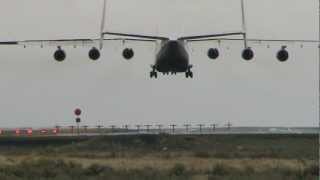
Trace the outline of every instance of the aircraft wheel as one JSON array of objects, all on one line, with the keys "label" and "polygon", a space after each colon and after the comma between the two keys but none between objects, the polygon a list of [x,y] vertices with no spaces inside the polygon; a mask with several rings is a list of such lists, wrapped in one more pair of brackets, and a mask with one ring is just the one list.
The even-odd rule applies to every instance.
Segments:
[{"label": "aircraft wheel", "polygon": [[192,78],[193,78],[193,72],[190,71],[189,73],[189,77]]},{"label": "aircraft wheel", "polygon": [[189,78],[190,75],[189,72],[186,72],[185,74],[186,78]]},{"label": "aircraft wheel", "polygon": [[153,71],[151,72],[150,73],[150,78],[154,78],[152,77],[157,78],[157,72]]},{"label": "aircraft wheel", "polygon": [[186,77],[187,78],[193,78],[193,73],[194,72],[188,71],[185,73]]},{"label": "aircraft wheel", "polygon": [[150,78],[154,78],[152,77],[156,78],[156,75],[154,71],[150,72]]}]

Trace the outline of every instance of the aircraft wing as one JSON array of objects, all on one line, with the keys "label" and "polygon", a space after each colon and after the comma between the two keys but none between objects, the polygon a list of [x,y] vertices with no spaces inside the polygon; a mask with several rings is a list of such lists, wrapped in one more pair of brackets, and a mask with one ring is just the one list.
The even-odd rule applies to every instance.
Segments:
[{"label": "aircraft wing", "polygon": [[[247,38],[247,34],[245,32],[239,31],[235,31],[231,32],[214,34],[203,35],[193,36],[180,37],[179,40],[182,40],[188,42],[186,43],[199,42],[203,42],[214,41],[218,43],[239,41],[243,42],[245,48],[249,47],[249,43],[250,44],[275,43],[284,43],[283,47],[287,47],[284,45],[288,44],[291,44],[300,43],[301,45],[307,43],[311,43],[319,46],[320,41],[314,40],[298,40],[278,39],[253,39]],[[241,38],[234,38],[232,37],[226,38],[226,36],[236,36],[239,35],[243,37]]]},{"label": "aircraft wing", "polygon": [[[314,40],[303,40],[299,39],[295,40],[283,39],[247,39],[245,40],[249,43],[259,44],[260,43],[285,43],[289,44],[296,43],[308,43],[319,44],[320,42],[320,41]],[[203,39],[200,38],[196,39],[189,39],[185,41],[190,42],[205,42],[214,41],[220,43],[218,42],[239,41],[245,41],[244,39],[240,38],[211,38]]]},{"label": "aircraft wing", "polygon": [[[252,50],[250,45],[261,45],[266,44],[268,49],[271,45],[277,44],[281,44],[281,48],[277,53],[277,59],[282,62],[287,61],[289,57],[289,53],[286,49],[288,44],[289,45],[298,45],[302,48],[307,44],[313,47],[313,46],[319,48],[320,48],[320,41],[314,40],[299,40],[277,39],[249,39],[237,38],[239,39],[233,38],[214,38],[208,39],[202,38],[204,39],[192,39],[186,40],[187,43],[202,42],[214,42],[218,44],[218,47],[221,43],[228,42],[234,42],[238,41],[240,42],[244,42],[244,48],[245,48],[242,52],[242,58],[246,60],[250,60],[253,59],[254,55],[254,51]],[[218,48],[211,48],[208,50],[208,54],[209,58],[214,59],[218,58],[219,54],[219,52]]]},{"label": "aircraft wing", "polygon": [[[214,38],[226,36],[244,35],[246,34],[243,32],[225,32],[227,33],[211,34],[202,35],[192,36],[187,36],[178,38],[178,40],[184,40],[189,41],[196,40],[194,41],[201,40],[205,40],[204,38]],[[208,40],[210,39],[206,39]]]},{"label": "aircraft wing", "polygon": [[133,34],[125,33],[107,32],[103,32],[102,34],[104,35],[108,35],[119,36],[127,37],[142,38],[148,40],[163,40],[161,41],[169,40],[169,38],[160,36],[156,36],[144,35]]},{"label": "aircraft wing", "polygon": [[[100,41],[101,43],[101,39],[57,39],[53,40],[32,40],[12,41],[0,41],[0,46],[7,46],[14,45],[27,47],[28,46],[36,46],[43,47],[47,46],[64,47],[68,46],[75,47],[88,47],[99,46]],[[112,41],[124,41],[122,42],[128,41],[147,42],[156,42],[156,40],[149,39],[131,38],[110,38],[108,39],[104,39],[102,40],[103,42]]]}]

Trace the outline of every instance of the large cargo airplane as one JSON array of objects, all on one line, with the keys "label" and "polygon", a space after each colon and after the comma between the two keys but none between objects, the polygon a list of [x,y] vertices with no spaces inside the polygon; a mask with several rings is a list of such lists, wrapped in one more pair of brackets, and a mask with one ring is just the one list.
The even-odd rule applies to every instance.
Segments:
[{"label": "large cargo airplane", "polygon": [[[190,62],[189,54],[186,48],[187,44],[197,41],[214,41],[218,42],[227,41],[243,41],[244,47],[242,54],[242,58],[248,61],[254,59],[254,50],[247,44],[250,42],[281,42],[286,43],[290,42],[309,43],[319,43],[319,41],[313,40],[286,40],[264,39],[247,39],[247,34],[245,13],[244,0],[241,0],[241,4],[242,30],[238,31],[223,33],[212,34],[192,36],[180,37],[176,39],[171,39],[167,37],[156,36],[136,34],[113,32],[105,31],[105,24],[107,0],[104,0],[101,25],[100,38],[98,39],[70,39],[48,40],[34,40],[14,41],[0,42],[0,45],[21,45],[26,46],[29,44],[38,44],[42,47],[47,44],[53,44],[57,45],[57,49],[54,54],[54,60],[61,62],[66,59],[66,52],[61,48],[64,46],[90,45],[94,46],[89,51],[88,55],[91,60],[98,60],[100,57],[100,51],[103,47],[104,41],[143,41],[155,43],[159,46],[155,56],[155,63],[151,67],[150,78],[158,78],[158,72],[165,74],[170,74],[185,73],[186,78],[193,78],[192,66]],[[284,44],[277,53],[275,58],[282,62],[289,60],[289,53]],[[122,53],[124,59],[129,60],[134,57],[134,50],[131,48],[125,48]],[[207,56],[211,59],[217,59],[219,56],[219,48],[210,48],[207,53]],[[225,38],[231,36],[240,36],[240,38]],[[117,37],[115,38],[105,38],[106,35]],[[98,43],[99,48],[95,47]]]}]

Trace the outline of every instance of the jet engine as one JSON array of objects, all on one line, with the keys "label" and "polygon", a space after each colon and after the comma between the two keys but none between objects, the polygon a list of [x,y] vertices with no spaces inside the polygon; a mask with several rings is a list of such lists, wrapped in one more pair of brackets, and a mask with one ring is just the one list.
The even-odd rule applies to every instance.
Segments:
[{"label": "jet engine", "polygon": [[280,62],[284,62],[288,60],[289,58],[289,54],[287,50],[286,51],[286,46],[284,46],[278,51],[277,56],[277,58]]},{"label": "jet engine", "polygon": [[55,51],[54,55],[54,59],[59,62],[61,62],[65,60],[66,56],[66,54],[64,50],[59,46],[57,50]]},{"label": "jet engine", "polygon": [[210,48],[207,53],[208,57],[211,59],[217,59],[219,56],[219,50],[216,48]]},{"label": "jet engine", "polygon": [[134,54],[134,52],[131,48],[127,48],[125,49],[124,49],[122,54],[123,56],[126,60],[131,60],[129,59],[133,58]]},{"label": "jet engine", "polygon": [[100,57],[100,52],[97,48],[93,47],[89,52],[88,54],[90,59],[95,61],[96,59],[97,61]]},{"label": "jet engine", "polygon": [[254,58],[254,54],[253,50],[249,47],[247,48],[245,48],[242,53],[242,57],[243,59],[248,61],[253,59]]}]

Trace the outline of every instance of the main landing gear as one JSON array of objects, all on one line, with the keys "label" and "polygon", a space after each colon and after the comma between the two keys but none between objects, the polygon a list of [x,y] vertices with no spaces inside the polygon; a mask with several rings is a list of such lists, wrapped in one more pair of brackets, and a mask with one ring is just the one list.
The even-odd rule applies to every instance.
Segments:
[{"label": "main landing gear", "polygon": [[[152,71],[150,73],[150,78],[154,78],[157,79],[158,75],[157,70],[156,72],[156,67],[154,66],[150,66],[152,67]],[[185,73],[186,78],[193,78],[193,72],[191,70],[192,66],[189,66],[186,72]],[[163,75],[169,75],[170,73],[170,72],[163,72]],[[176,72],[172,72],[171,71],[171,75],[175,75],[178,73]]]},{"label": "main landing gear", "polygon": [[153,69],[150,73],[150,78],[157,78],[157,74],[155,66],[152,66],[152,70]]},{"label": "main landing gear", "polygon": [[192,66],[193,65],[189,66],[187,71],[185,73],[186,78],[193,78],[193,72],[191,70]]},{"label": "main landing gear", "polygon": [[191,71],[187,71],[185,74],[186,78],[193,78],[193,72]]}]

